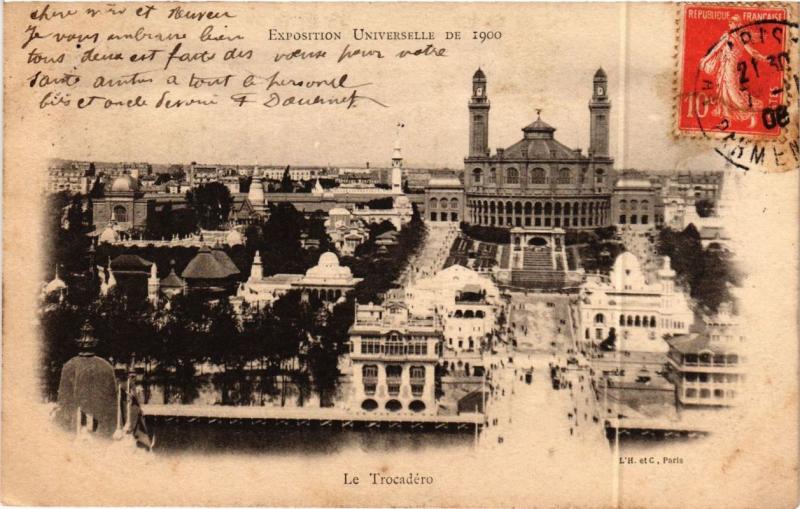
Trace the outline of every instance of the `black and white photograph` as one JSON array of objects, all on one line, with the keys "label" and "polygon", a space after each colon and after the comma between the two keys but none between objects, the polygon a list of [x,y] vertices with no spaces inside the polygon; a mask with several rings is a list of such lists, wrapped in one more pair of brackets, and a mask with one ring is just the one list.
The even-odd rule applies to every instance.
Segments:
[{"label": "black and white photograph", "polygon": [[53,3],[7,2],[4,41],[3,500],[12,505],[467,507],[785,507],[798,502],[798,139],[797,10],[784,4],[552,3]]}]

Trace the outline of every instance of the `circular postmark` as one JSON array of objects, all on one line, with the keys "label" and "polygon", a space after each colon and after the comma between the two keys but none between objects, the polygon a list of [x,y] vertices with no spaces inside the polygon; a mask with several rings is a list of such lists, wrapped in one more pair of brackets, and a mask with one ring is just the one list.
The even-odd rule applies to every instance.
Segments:
[{"label": "circular postmark", "polygon": [[792,48],[797,42],[797,22],[792,16],[793,10],[785,7],[700,5],[695,4],[683,8],[682,67],[678,131],[714,141],[714,150],[730,164],[744,170],[759,168],[764,171],[779,172],[795,169],[799,167],[797,98],[800,91],[796,58]]}]

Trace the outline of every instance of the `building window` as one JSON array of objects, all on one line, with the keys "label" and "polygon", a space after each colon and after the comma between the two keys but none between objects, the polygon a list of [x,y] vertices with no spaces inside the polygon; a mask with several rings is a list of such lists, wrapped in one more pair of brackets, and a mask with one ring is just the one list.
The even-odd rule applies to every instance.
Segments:
[{"label": "building window", "polygon": [[423,366],[411,366],[410,371],[410,378],[415,379],[423,379],[424,381],[425,375],[425,367]]},{"label": "building window", "polygon": [[376,340],[366,340],[362,339],[361,344],[361,354],[378,354],[381,350],[380,341]]},{"label": "building window", "polygon": [[118,223],[128,222],[127,215],[127,209],[123,206],[119,205],[114,207],[113,212],[114,220]]},{"label": "building window", "polygon": [[649,219],[648,215],[642,215],[641,218],[641,224],[645,225],[648,224],[649,220]]},{"label": "building window", "polygon": [[571,181],[571,171],[567,168],[563,168],[559,170],[558,179],[558,183],[561,184],[569,184]]},{"label": "building window", "polygon": [[634,214],[630,216],[630,224],[637,224],[637,215]]},{"label": "building window", "polygon": [[689,388],[685,389],[685,396],[688,398],[696,398],[697,396],[697,389],[692,388]]},{"label": "building window", "polygon": [[[404,355],[403,344],[401,338],[397,334],[393,334],[386,340],[385,353],[388,355]],[[387,374],[388,372],[388,366],[387,368]]]},{"label": "building window", "polygon": [[433,209],[437,208],[438,200],[435,198],[431,198],[430,201],[430,208]]},{"label": "building window", "polygon": [[450,207],[453,209],[457,209],[458,207],[458,199],[456,198],[451,198],[450,203]]},{"label": "building window", "polygon": [[711,394],[709,389],[701,389],[700,392],[700,398],[704,398],[705,399],[709,398]]},{"label": "building window", "polygon": [[489,177],[489,183],[492,184],[496,184],[497,176],[497,172],[495,168],[491,168],[490,170]]},{"label": "building window", "polygon": [[482,171],[480,168],[475,168],[473,171],[473,183],[475,184],[479,184],[481,183]]},{"label": "building window", "polygon": [[532,184],[544,184],[546,181],[546,173],[544,169],[540,168],[534,168],[531,172],[530,180]]},{"label": "building window", "polygon": [[400,384],[402,371],[402,367],[398,365],[386,365],[386,370],[387,388],[390,396],[398,396],[400,389]]},{"label": "building window", "polygon": [[518,184],[519,182],[519,174],[517,169],[513,168],[510,168],[506,170],[506,183],[509,184]]},{"label": "building window", "polygon": [[408,346],[408,355],[427,355],[427,342],[423,340],[417,340],[409,343]]}]

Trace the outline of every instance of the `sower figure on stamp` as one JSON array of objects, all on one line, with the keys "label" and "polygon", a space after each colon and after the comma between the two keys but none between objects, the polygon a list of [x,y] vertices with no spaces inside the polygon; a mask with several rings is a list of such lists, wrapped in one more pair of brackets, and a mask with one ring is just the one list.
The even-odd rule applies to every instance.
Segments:
[{"label": "sower figure on stamp", "polygon": [[715,75],[716,95],[716,104],[713,111],[716,116],[742,121],[749,120],[751,128],[755,126],[757,119],[757,115],[763,106],[763,100],[752,96],[744,85],[739,70],[739,62],[745,58],[745,53],[756,60],[762,61],[766,58],[749,44],[745,44],[737,34],[736,29],[740,23],[739,16],[733,15],[729,22],[729,31],[724,32],[720,39],[707,55],[700,60],[700,68],[705,74]]}]

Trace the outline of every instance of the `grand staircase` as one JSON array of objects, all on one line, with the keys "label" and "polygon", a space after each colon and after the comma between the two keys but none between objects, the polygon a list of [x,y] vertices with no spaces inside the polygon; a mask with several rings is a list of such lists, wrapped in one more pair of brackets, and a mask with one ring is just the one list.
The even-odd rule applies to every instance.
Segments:
[{"label": "grand staircase", "polygon": [[565,271],[562,263],[559,257],[556,257],[556,263],[554,264],[550,251],[545,249],[534,249],[528,248],[523,251],[523,269],[513,269],[512,274],[511,282],[513,286],[535,289],[554,290],[563,288],[565,281]]}]

